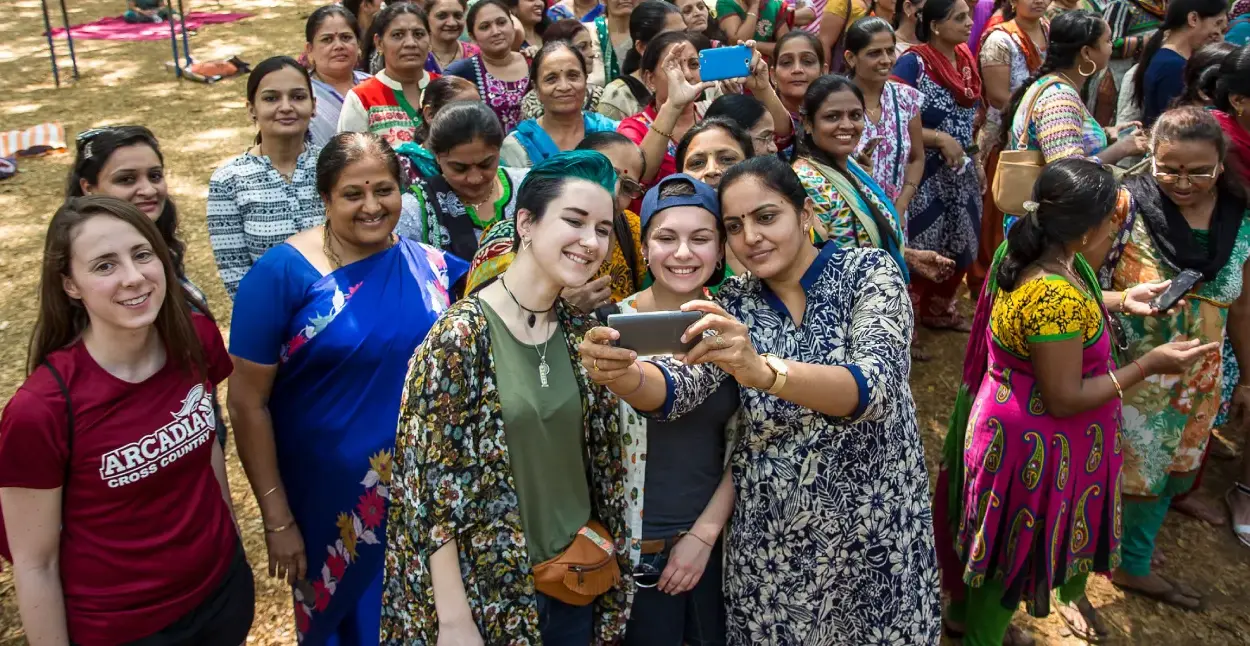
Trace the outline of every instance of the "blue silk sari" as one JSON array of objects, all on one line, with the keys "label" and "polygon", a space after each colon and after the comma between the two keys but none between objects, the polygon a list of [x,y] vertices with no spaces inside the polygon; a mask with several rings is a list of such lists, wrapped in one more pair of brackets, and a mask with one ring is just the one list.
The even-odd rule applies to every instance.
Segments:
[{"label": "blue silk sari", "polygon": [[378,644],[383,563],[391,465],[401,393],[409,359],[441,312],[451,304],[450,287],[465,273],[468,264],[442,251],[402,238],[393,248],[349,265],[319,279],[304,291],[303,301],[288,325],[269,404],[280,472],[289,503],[304,541],[308,563],[307,578],[294,588],[296,624],[302,644]]},{"label": "blue silk sari", "polygon": [[[533,118],[520,122],[514,131],[518,141],[525,150],[529,159],[531,166],[537,164],[560,151],[548,133]],[[584,130],[585,134],[608,131],[615,131],[619,122],[593,112],[583,111]]]}]

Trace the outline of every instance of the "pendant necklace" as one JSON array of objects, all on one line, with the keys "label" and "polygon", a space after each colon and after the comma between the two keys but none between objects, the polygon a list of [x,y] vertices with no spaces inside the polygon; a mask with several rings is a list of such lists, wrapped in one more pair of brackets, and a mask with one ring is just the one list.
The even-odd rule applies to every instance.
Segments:
[{"label": "pendant necklace", "polygon": [[[503,278],[501,276],[499,280],[505,291],[513,301],[516,306],[528,314],[527,319],[528,326],[532,329],[536,323],[536,317],[538,313],[548,313],[556,306],[554,301],[551,306],[543,310],[533,310],[520,304],[516,297],[507,286]],[[548,387],[548,376],[550,372],[550,368],[546,360],[547,346],[550,340],[550,334],[544,342],[540,351],[535,343],[534,348],[539,357],[539,361],[538,372],[540,380],[540,385],[543,389]]]}]

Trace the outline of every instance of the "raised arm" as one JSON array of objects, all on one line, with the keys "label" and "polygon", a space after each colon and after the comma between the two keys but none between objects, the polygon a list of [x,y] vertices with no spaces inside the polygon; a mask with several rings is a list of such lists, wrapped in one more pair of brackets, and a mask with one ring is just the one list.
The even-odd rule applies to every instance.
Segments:
[{"label": "raised arm", "polygon": [[69,642],[61,575],[59,565],[62,504],[62,488],[51,489],[0,488],[0,506],[3,510],[6,531],[13,559],[13,570],[18,608],[26,638],[31,646],[67,646]]}]

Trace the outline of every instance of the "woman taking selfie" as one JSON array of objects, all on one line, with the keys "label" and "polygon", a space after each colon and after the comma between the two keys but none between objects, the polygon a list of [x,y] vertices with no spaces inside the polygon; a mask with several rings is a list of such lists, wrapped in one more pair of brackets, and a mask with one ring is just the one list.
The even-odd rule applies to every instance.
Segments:
[{"label": "woman taking selfie", "polygon": [[[685,331],[684,339],[701,339],[681,363],[668,358],[641,362],[633,351],[611,345],[619,332],[604,327],[591,330],[580,347],[583,368],[631,406],[659,420],[680,419],[706,400],[729,378],[736,382],[743,408],[744,430],[730,460],[737,497],[726,546],[725,588],[729,644],[871,643],[874,635],[886,634],[903,644],[935,644],[939,638],[938,577],[933,552],[928,486],[913,402],[907,382],[911,319],[906,289],[896,262],[879,249],[814,248],[809,235],[814,219],[802,184],[784,161],[760,156],[734,166],[721,181],[719,196],[729,246],[751,272],[728,280],[714,302],[696,301],[681,306],[704,316]],[[837,624],[836,640],[822,632]],[[863,591],[859,594],[838,594],[843,587]],[[828,559],[805,558],[803,554],[828,554]]]},{"label": "woman taking selfie", "polygon": [[408,188],[417,199],[417,208],[404,214],[396,229],[399,235],[445,250],[460,258],[472,259],[478,248],[478,241],[483,232],[498,221],[514,217],[518,186],[528,169],[522,168],[507,168],[500,165],[500,154],[504,136],[494,113],[480,101],[451,103],[441,110],[432,125],[426,146],[433,155],[440,173],[420,178]]},{"label": "woman taking selfie", "polygon": [[316,643],[376,643],[379,627],[387,497],[395,435],[391,421],[397,411],[408,359],[438,315],[450,305],[452,287],[468,267],[466,262],[394,234],[402,194],[398,157],[379,136],[359,133],[341,133],[325,147],[318,162],[318,189],[327,206],[327,224],[298,234],[265,255],[242,282],[234,310],[230,350],[236,366],[228,399],[242,461],[262,515],[271,574],[293,586],[296,628],[301,641]]},{"label": "woman taking selfie", "polygon": [[476,86],[482,99],[495,114],[505,133],[511,132],[521,120],[521,101],[530,87],[529,64],[525,57],[511,48],[515,32],[508,8],[502,0],[480,0],[468,12],[468,31],[481,50],[477,55],[458,61],[446,68],[446,74],[465,78]]},{"label": "woman taking selfie", "polygon": [[310,15],[305,26],[306,43],[305,52],[308,62],[316,108],[309,129],[312,145],[321,147],[337,132],[345,97],[354,87],[368,79],[369,75],[356,69],[360,53],[358,28],[354,16],[341,5],[331,4],[319,8]]},{"label": "woman taking selfie", "polygon": [[325,210],[314,183],[318,149],[307,143],[308,127],[315,106],[309,73],[290,57],[274,57],[258,63],[249,75],[246,92],[249,115],[258,128],[255,145],[218,168],[210,178],[207,202],[207,229],[218,271],[228,296],[233,299],[240,281],[250,268],[267,250],[299,232],[324,222]]},{"label": "woman taking selfie", "polygon": [[665,33],[684,31],[684,22],[674,6],[661,0],[644,0],[628,16],[627,46],[621,57],[621,69],[608,80],[596,110],[609,118],[620,121],[638,113],[652,98],[653,91],[644,78],[642,59],[649,44],[658,36]]},{"label": "woman taking selfie", "polygon": [[233,517],[222,449],[214,439],[215,419],[210,395],[232,370],[221,336],[211,320],[189,311],[170,252],[151,217],[129,203],[109,196],[71,197],[52,217],[44,246],[37,318],[31,340],[25,381],[9,401],[0,420],[0,537],[0,553],[11,563],[22,627],[31,644],[198,643],[220,645],[244,643],[253,620],[253,579]]},{"label": "woman taking selfie", "polygon": [[428,21],[424,11],[411,2],[400,2],[387,6],[378,16],[375,24],[374,41],[384,57],[385,67],[373,77],[351,90],[344,102],[339,122],[339,132],[369,132],[380,135],[393,147],[417,141],[416,134],[423,121],[419,110],[424,90],[434,76],[425,70],[430,44]]},{"label": "woman taking selfie", "polygon": [[608,159],[595,151],[561,152],[534,167],[520,188],[516,223],[521,245],[513,262],[500,278],[444,313],[413,357],[400,412],[393,473],[382,640],[387,643],[543,643],[553,646],[617,641],[623,633],[633,587],[628,550],[631,540],[616,399],[590,380],[576,360],[577,346],[592,323],[559,298],[562,289],[586,284],[606,256],[612,232],[614,173]]},{"label": "woman taking selfie", "polygon": [[604,131],[614,131],[619,124],[598,114],[584,109],[588,67],[585,59],[569,40],[554,40],[547,43],[535,56],[531,64],[531,84],[543,106],[542,117],[522,121],[503,142],[500,154],[501,162],[510,168],[527,168],[558,152],[571,150],[588,134]]},{"label": "woman taking selfie", "polygon": [[465,27],[466,0],[427,0],[424,6],[430,24],[430,49],[425,65],[425,70],[434,75],[442,75],[447,67],[459,60],[466,59],[479,53],[479,48],[474,43],[461,40]]},{"label": "woman taking selfie", "polygon": [[965,0],[927,0],[916,30],[921,43],[909,49],[895,64],[895,76],[925,96],[921,117],[925,150],[924,173],[906,214],[908,245],[919,250],[932,251],[954,262],[954,270],[938,278],[922,275],[915,277],[911,286],[918,324],[933,329],[968,331],[970,322],[957,310],[954,297],[965,272],[976,256],[981,220],[983,169],[972,161],[974,124],[979,107],[982,84],[976,61],[967,46],[973,17]]},{"label": "woman taking selfie", "polygon": [[895,61],[895,35],[889,24],[881,18],[871,17],[856,21],[846,32],[846,58],[848,73],[865,98],[864,129],[855,152],[869,160],[871,174],[892,202],[897,213],[905,214],[924,174],[923,126],[920,119],[921,95],[916,89],[890,79]]},{"label": "woman taking selfie", "polygon": [[1155,314],[1149,303],[1167,284],[1144,284],[1126,292],[1104,295],[1081,252],[1088,241],[1105,238],[1117,203],[1118,183],[1109,170],[1084,160],[1062,160],[1046,167],[1037,181],[1030,212],[1013,227],[1005,245],[998,252],[978,307],[951,429],[946,440],[935,520],[945,581],[953,600],[947,615],[949,629],[963,633],[963,642],[972,646],[1003,644],[1016,607],[1025,600],[1032,616],[1047,617],[1052,602],[1075,635],[1094,644],[1107,638],[1107,629],[1084,593],[1091,572],[1107,572],[1117,564],[1120,547],[1120,479],[1122,456],[1118,433],[1122,396],[1147,375],[1179,373],[1211,350],[1188,341],[1155,348],[1138,364],[1115,365],[1112,327],[1107,325],[1108,308],[1138,316]]},{"label": "woman taking selfie", "polygon": [[621,121],[617,131],[633,140],[643,151],[646,162],[644,185],[648,186],[676,171],[675,153],[677,144],[688,130],[703,117],[697,103],[705,89],[714,84],[699,82],[699,60],[693,43],[685,32],[676,31],[662,34],[650,42],[640,64],[643,79],[652,95],[651,103],[638,113]]},{"label": "woman taking selfie", "polygon": [[[634,569],[637,588],[626,633],[625,646],[680,646],[684,644],[724,644],[725,634],[721,534],[733,509],[733,482],[725,463],[736,436],[730,425],[739,407],[738,387],[728,380],[681,421],[665,422],[645,419],[622,402],[622,423],[631,478],[631,502],[640,506],[641,559]],[[618,304],[622,313],[679,311],[681,304],[706,298],[707,287],[719,284],[724,274],[723,246],[724,236],[715,190],[689,176],[678,174],[664,179],[643,199],[642,228],[651,286]]]},{"label": "woman taking selfie", "polygon": [[[1116,214],[1114,234],[1087,255],[1091,258],[1106,258],[1100,273],[1104,289],[1117,291],[1160,280],[1184,281],[1187,270],[1199,280],[1178,312],[1149,320],[1119,315],[1127,345],[1126,359],[1140,358],[1150,349],[1176,339],[1193,339],[1219,346],[1228,335],[1240,365],[1247,365],[1250,342],[1250,291],[1244,287],[1250,274],[1250,226],[1244,188],[1226,169],[1227,150],[1223,133],[1208,111],[1198,108],[1183,108],[1163,113],[1152,130],[1150,151],[1153,158],[1150,174],[1132,177],[1125,182],[1126,207]],[[1112,581],[1126,591],[1190,610],[1202,608],[1203,596],[1190,586],[1170,580],[1151,570],[1157,537],[1173,495],[1189,491],[1200,468],[1220,404],[1221,355],[1217,350],[1175,378],[1152,378],[1125,393],[1123,435],[1125,455],[1123,560]],[[1234,395],[1234,404],[1244,408],[1250,401],[1244,388]]]}]

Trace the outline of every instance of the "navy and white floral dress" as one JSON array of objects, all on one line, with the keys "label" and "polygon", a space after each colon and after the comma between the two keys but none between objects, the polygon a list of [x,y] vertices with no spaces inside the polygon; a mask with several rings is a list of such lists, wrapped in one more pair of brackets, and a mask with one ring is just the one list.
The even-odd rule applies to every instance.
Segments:
[{"label": "navy and white floral dress", "polygon": [[[969,161],[958,168],[949,167],[939,149],[926,147],[924,174],[920,185],[909,205],[908,216],[908,246],[917,249],[934,251],[955,261],[958,270],[969,266],[977,255],[982,209],[982,192],[975,162]],[[895,76],[920,92],[924,99],[921,113],[922,127],[948,133],[966,150],[974,143],[974,123],[977,107],[964,107],[956,102],[949,89],[935,81],[925,69],[924,62],[916,53],[908,53],[900,58],[894,69]]]},{"label": "navy and white floral dress", "polygon": [[[801,324],[796,326],[778,297],[754,275],[733,277],[718,293],[719,304],[749,327],[756,350],[800,362],[847,367],[859,383],[860,405],[850,418],[833,418],[750,388],[740,388],[743,431],[731,460],[736,493],[735,510],[726,545],[725,591],[729,644],[810,645],[938,644],[940,629],[938,576],[933,543],[928,483],[914,405],[908,384],[913,314],[899,268],[885,251],[870,248],[842,249],[827,244],[801,280],[808,297]],[[690,366],[661,362],[670,392],[660,417],[680,417],[698,406],[728,375],[712,365]]]}]

